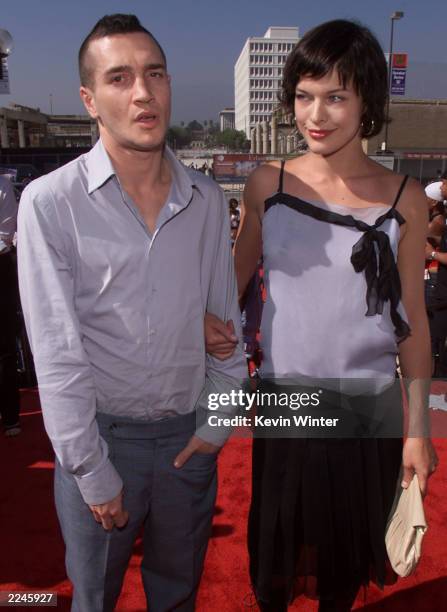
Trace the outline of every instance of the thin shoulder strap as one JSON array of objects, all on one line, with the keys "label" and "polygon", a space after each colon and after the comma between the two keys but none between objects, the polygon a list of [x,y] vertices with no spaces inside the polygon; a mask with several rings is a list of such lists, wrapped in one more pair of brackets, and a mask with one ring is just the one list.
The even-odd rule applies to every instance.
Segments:
[{"label": "thin shoulder strap", "polygon": [[408,180],[409,176],[407,175],[405,175],[403,180],[401,184],[397,194],[394,202],[392,206],[392,208],[393,210],[396,206],[398,202],[406,184]]},{"label": "thin shoulder strap", "polygon": [[280,171],[279,180],[278,193],[282,193],[283,191],[283,181],[285,162],[287,160],[281,160],[281,164]]}]

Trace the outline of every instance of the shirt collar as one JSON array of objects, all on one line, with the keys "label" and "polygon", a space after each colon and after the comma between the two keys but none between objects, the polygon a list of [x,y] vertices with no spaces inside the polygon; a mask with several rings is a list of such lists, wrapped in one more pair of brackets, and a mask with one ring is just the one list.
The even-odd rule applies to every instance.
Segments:
[{"label": "shirt collar", "polygon": [[[99,188],[112,176],[116,174],[111,160],[105,149],[105,148],[100,138],[87,155],[88,183],[88,191],[89,195],[94,191]],[[200,190],[186,168],[175,156],[168,146],[165,146],[164,156],[169,161],[172,173],[172,182],[175,187],[175,191],[178,195],[179,203],[170,202],[171,206],[178,207],[178,210],[182,209],[190,202],[194,188]]]},{"label": "shirt collar", "polygon": [[111,176],[115,175],[115,171],[112,163],[105,149],[101,139],[99,139],[92,149],[88,152],[87,157],[88,185],[88,191],[89,195],[94,191],[102,186]]}]

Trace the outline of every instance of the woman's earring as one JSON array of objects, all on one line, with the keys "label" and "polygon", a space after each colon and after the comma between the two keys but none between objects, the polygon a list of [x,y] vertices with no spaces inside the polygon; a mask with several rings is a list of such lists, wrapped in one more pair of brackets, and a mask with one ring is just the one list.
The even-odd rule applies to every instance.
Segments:
[{"label": "woman's earring", "polygon": [[374,124],[374,120],[363,120],[360,125],[364,137],[365,137],[369,136],[372,132],[374,128],[375,122]]}]

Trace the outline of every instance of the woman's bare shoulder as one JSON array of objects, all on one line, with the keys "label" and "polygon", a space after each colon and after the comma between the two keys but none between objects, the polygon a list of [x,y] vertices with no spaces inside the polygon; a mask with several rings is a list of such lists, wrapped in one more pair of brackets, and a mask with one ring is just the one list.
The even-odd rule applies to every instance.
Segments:
[{"label": "woman's bare shoulder", "polygon": [[278,190],[280,169],[281,162],[276,160],[262,165],[256,168],[248,177],[244,192],[244,204],[248,207],[263,207],[265,200]]},{"label": "woman's bare shoulder", "polygon": [[[405,187],[402,192],[398,208],[403,214],[407,221],[412,221],[415,223],[422,223],[428,227],[428,210],[426,196],[424,190],[419,182],[415,179],[410,177],[407,181]],[[402,181],[404,178],[402,175]]]}]

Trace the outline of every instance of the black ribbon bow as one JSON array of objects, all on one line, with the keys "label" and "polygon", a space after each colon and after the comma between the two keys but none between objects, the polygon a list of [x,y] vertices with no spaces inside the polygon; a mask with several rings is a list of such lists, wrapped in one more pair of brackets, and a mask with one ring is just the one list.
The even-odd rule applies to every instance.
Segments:
[{"label": "black ribbon bow", "polygon": [[351,263],[357,273],[364,271],[367,286],[366,299],[367,307],[366,316],[371,316],[383,313],[383,308],[386,301],[390,300],[390,314],[398,341],[405,339],[410,333],[410,327],[401,316],[397,309],[401,295],[401,286],[399,274],[388,235],[383,231],[377,229],[377,223],[373,226],[368,226],[361,237],[352,248]]}]

